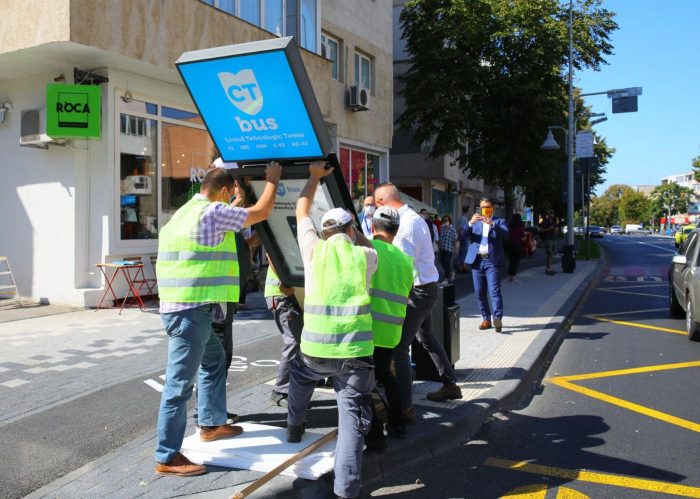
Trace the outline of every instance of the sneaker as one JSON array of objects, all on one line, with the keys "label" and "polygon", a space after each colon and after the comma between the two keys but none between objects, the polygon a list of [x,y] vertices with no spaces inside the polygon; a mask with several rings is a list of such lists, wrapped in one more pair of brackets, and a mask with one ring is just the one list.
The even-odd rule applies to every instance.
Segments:
[{"label": "sneaker", "polygon": [[200,441],[205,442],[209,442],[219,440],[225,438],[229,438],[237,436],[243,432],[243,428],[239,426],[221,425],[210,427],[202,426],[200,430]]},{"label": "sneaker", "polygon": [[409,407],[403,411],[403,415],[405,423],[409,425],[413,425],[417,423],[417,415],[414,407]]},{"label": "sneaker", "polygon": [[405,425],[393,425],[387,422],[386,429],[388,434],[395,438],[400,439],[405,439],[408,435],[408,431]]},{"label": "sneaker", "polygon": [[168,463],[162,463],[156,462],[155,469],[155,474],[163,476],[175,476],[186,477],[202,475],[207,473],[207,470],[205,466],[196,464],[188,460],[185,456],[178,452]]},{"label": "sneaker", "polygon": [[305,432],[305,424],[299,425],[293,425],[287,424],[287,443],[296,443],[301,442],[302,436]]},{"label": "sneaker", "polygon": [[277,406],[282,407],[287,407],[288,405],[287,401],[288,395],[286,394],[280,393],[273,390],[271,394],[271,399]]},{"label": "sneaker", "polygon": [[494,317],[493,322],[494,327],[496,332],[501,332],[502,328],[502,318],[500,317]]},{"label": "sneaker", "polygon": [[239,415],[233,413],[227,412],[227,420],[226,424],[228,425],[232,425],[237,422],[240,418]]},{"label": "sneaker", "polygon": [[428,393],[427,398],[432,401],[440,402],[448,400],[460,399],[463,397],[460,389],[457,385],[453,383],[454,384],[444,384],[440,389],[435,392]]}]

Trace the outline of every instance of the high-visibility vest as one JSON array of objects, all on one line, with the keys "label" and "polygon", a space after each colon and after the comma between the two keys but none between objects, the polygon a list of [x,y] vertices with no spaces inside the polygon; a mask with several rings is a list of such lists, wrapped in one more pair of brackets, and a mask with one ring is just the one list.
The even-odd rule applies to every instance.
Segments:
[{"label": "high-visibility vest", "polygon": [[279,277],[274,270],[271,265],[268,267],[265,282],[264,293],[264,297],[267,298],[285,296],[281,289],[281,282]]},{"label": "high-visibility vest", "polygon": [[413,283],[413,259],[398,248],[383,241],[374,239],[370,242],[377,252],[378,258],[378,268],[372,278],[370,288],[370,297],[374,346],[388,348],[394,348],[401,340],[402,326],[405,318],[408,299]]},{"label": "high-visibility vest", "polygon": [[204,211],[212,202],[205,199],[193,198],[180,208],[159,232],[159,248],[156,269],[159,296],[162,301],[182,303],[227,302],[238,302],[240,287],[239,270],[234,232],[226,232],[223,241],[215,246],[201,245],[192,239]]},{"label": "high-visibility vest", "polygon": [[300,349],[306,355],[322,358],[353,358],[371,356],[374,349],[372,337],[372,321],[370,311],[370,300],[367,284],[367,259],[364,249],[353,245],[343,238],[332,238],[327,241],[321,241],[314,247],[311,274],[313,281],[312,293],[306,295],[304,306],[304,326],[302,331]]}]

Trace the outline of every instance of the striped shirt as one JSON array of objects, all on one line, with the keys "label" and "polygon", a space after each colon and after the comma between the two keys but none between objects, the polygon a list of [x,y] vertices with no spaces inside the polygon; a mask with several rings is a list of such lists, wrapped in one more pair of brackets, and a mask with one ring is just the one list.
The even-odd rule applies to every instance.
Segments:
[{"label": "striped shirt", "polygon": [[[248,210],[244,208],[232,207],[226,204],[212,202],[204,211],[197,226],[193,228],[190,237],[199,244],[212,247],[221,244],[227,232],[239,232],[243,227],[248,215]],[[164,302],[160,301],[160,313],[173,313],[188,309],[195,308],[210,302],[190,303]],[[225,316],[225,304],[221,304],[214,309],[214,320],[218,322],[223,320]],[[194,195],[196,199],[206,200],[206,197],[199,193]]]}]

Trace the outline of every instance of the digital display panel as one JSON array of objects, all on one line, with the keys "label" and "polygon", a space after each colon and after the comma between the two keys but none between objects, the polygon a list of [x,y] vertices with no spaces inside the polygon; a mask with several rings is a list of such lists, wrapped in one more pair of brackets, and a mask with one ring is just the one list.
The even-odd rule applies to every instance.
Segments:
[{"label": "digital display panel", "polygon": [[298,51],[291,38],[262,41],[185,53],[176,63],[182,77],[224,161],[249,162],[289,159],[311,159],[325,157],[329,151],[330,140]]}]

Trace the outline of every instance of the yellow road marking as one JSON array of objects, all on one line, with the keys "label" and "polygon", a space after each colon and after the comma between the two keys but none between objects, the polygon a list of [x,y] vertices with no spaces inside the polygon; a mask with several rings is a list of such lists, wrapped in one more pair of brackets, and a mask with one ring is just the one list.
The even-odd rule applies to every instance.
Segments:
[{"label": "yellow road marking", "polygon": [[532,484],[516,488],[505,495],[501,496],[501,499],[546,499],[548,488],[547,484]]},{"label": "yellow road marking", "polygon": [[612,404],[692,431],[700,433],[700,424],[690,421],[609,395],[596,390],[576,385],[571,381],[577,381],[651,372],[679,369],[691,367],[700,367],[700,361],[687,362],[650,366],[567,376],[560,376],[545,379],[560,387]]},{"label": "yellow road marking", "polygon": [[[642,313],[658,312],[663,311],[668,311],[668,307],[661,307],[663,308],[649,309],[644,309],[629,311],[612,312],[608,313],[599,314],[595,314],[595,317],[606,317],[624,315],[628,315]],[[592,317],[590,314],[588,317]]]},{"label": "yellow road marking", "polygon": [[489,458],[483,463],[487,466],[548,476],[612,486],[677,495],[696,498],[700,497],[700,488],[653,480],[649,480],[611,474],[578,470],[572,470],[549,466],[534,464],[524,461],[519,462],[494,458]]},{"label": "yellow road marking", "polygon": [[665,298],[666,296],[667,295],[662,295],[646,293],[632,292],[613,289],[603,288],[597,288],[598,290],[608,292],[614,293],[627,294],[641,296],[647,296],[659,298]]},{"label": "yellow road marking", "polygon": [[686,331],[656,326],[652,326],[634,322],[624,321],[620,321],[609,319],[596,315],[586,315],[585,317],[604,322],[640,328],[672,333],[686,335]]}]

